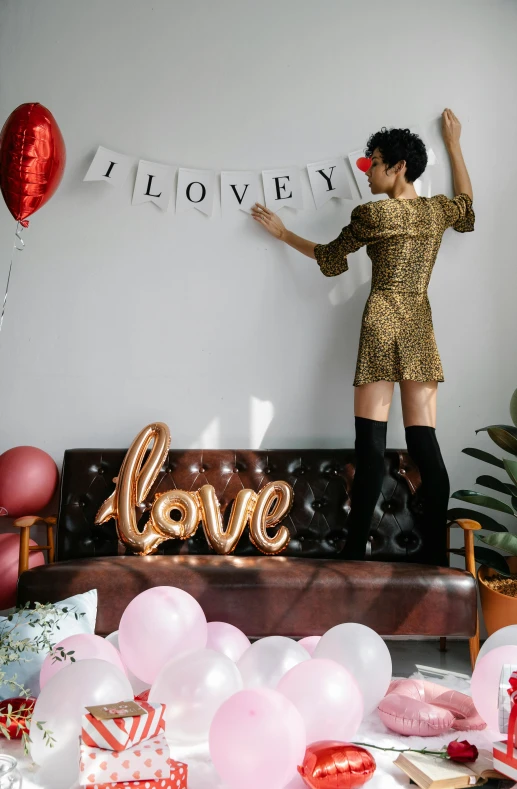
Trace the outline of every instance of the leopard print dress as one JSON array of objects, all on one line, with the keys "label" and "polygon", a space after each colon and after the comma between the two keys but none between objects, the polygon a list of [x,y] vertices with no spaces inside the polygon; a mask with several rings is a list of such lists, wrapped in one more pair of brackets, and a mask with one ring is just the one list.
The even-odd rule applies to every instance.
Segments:
[{"label": "leopard print dress", "polygon": [[329,277],[339,275],[348,269],[347,255],[365,245],[372,264],[371,290],[363,312],[354,386],[380,380],[444,381],[442,365],[436,343],[427,289],[445,228],[452,227],[459,232],[473,232],[475,217],[470,196],[462,193],[451,199],[442,194],[406,199],[390,198],[358,205],[352,212],[350,224],[344,228],[336,239],[326,244],[316,244],[314,254],[323,274]]}]

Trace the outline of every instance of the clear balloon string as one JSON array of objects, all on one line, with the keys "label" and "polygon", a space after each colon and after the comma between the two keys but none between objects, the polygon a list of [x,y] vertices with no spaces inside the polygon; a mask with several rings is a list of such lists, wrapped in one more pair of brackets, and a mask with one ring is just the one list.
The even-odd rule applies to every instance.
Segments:
[{"label": "clear balloon string", "polygon": [[19,221],[16,228],[8,275],[0,319],[0,332],[2,328],[8,294],[11,275],[15,255],[15,251],[22,252],[24,248],[24,241],[21,236],[23,227]]}]

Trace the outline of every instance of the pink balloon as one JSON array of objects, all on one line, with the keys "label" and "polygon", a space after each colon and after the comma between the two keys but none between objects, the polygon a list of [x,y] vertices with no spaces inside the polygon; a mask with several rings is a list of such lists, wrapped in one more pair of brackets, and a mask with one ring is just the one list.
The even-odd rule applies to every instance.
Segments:
[{"label": "pink balloon", "polygon": [[217,711],[212,722],[209,735],[209,746],[211,758],[217,772],[229,789],[282,789],[297,775],[297,766],[302,764],[306,748],[306,734],[304,722],[296,707],[284,696],[273,689],[262,687],[240,690],[224,702]]},{"label": "pink balloon", "polygon": [[48,654],[43,662],[40,674],[40,688],[42,689],[49,679],[66,666],[85,659],[101,659],[117,667],[126,675],[125,668],[118,650],[109,642],[99,636],[91,634],[76,634],[66,638],[55,645],[54,651],[60,658],[60,652],[56,652],[56,647],[60,647],[67,653],[73,650],[73,655],[63,660],[54,660],[52,653]]},{"label": "pink balloon", "polygon": [[306,649],[312,657],[315,649],[320,640],[321,640],[321,636],[309,636],[299,640],[298,643]]},{"label": "pink balloon", "polygon": [[215,621],[207,624],[207,648],[220,652],[228,657],[236,663],[243,653],[250,647],[251,643],[245,634],[238,628],[228,623]]},{"label": "pink balloon", "polygon": [[363,699],[361,691],[353,676],[341,665],[331,659],[312,659],[298,664],[289,670],[280,680],[276,689],[290,700],[300,712],[305,724],[307,735],[306,745],[323,740],[336,740],[346,742],[351,741],[359,728],[363,717]]},{"label": "pink balloon", "polygon": [[471,681],[472,698],[476,709],[489,728],[495,732],[499,732],[498,713],[498,691],[501,670],[504,664],[511,664],[517,667],[517,646],[502,646],[493,649],[476,662]]},{"label": "pink balloon", "polygon": [[193,596],[179,588],[171,586],[158,586],[146,590],[133,599],[125,609],[120,622],[118,636],[120,650],[123,662],[136,677],[149,684],[153,683],[162,667],[170,660],[183,653],[205,648],[207,640],[207,622],[202,608]]},{"label": "pink balloon", "polygon": [[0,456],[0,508],[2,514],[15,518],[25,515],[36,515],[50,503],[58,482],[59,477],[57,467],[53,459],[45,452],[38,448],[30,446],[19,446],[8,450]]},{"label": "pink balloon", "polygon": [[[0,534],[0,611],[9,608],[16,604],[16,594],[18,575],[20,538],[19,533]],[[29,552],[29,569],[46,563],[42,552]],[[32,547],[38,544],[32,538],[29,542]]]}]

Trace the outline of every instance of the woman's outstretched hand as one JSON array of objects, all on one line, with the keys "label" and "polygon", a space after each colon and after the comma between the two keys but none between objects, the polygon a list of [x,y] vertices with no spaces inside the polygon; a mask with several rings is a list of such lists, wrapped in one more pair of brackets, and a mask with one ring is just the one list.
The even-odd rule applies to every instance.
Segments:
[{"label": "woman's outstretched hand", "polygon": [[446,148],[449,149],[459,144],[461,129],[461,124],[459,120],[449,108],[446,108],[442,114],[442,134]]},{"label": "woman's outstretched hand", "polygon": [[255,203],[251,210],[253,218],[264,226],[268,232],[276,238],[283,240],[287,231],[281,219],[274,213],[261,204],[259,203]]}]

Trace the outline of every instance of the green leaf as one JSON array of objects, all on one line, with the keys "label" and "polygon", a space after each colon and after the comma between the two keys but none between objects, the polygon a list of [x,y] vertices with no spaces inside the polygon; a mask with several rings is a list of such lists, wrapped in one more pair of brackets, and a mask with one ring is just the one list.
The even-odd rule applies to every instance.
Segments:
[{"label": "green leaf", "polygon": [[485,535],[475,535],[477,539],[490,546],[506,551],[513,556],[517,556],[517,536],[509,533],[492,533]]},{"label": "green leaf", "polygon": [[462,452],[477,459],[487,462],[500,468],[505,468],[502,460],[487,452],[476,448],[464,448]]},{"label": "green leaf", "polygon": [[492,509],[509,514],[514,515],[513,509],[508,505],[492,497],[486,496],[476,491],[468,490],[459,490],[451,494],[451,498],[455,498],[464,501]]},{"label": "green leaf", "polygon": [[507,459],[503,459],[504,465],[507,472],[512,480],[517,484],[517,461]]},{"label": "green leaf", "polygon": [[514,390],[510,403],[510,414],[513,422],[516,427],[517,425],[517,389]]},{"label": "green leaf", "polygon": [[460,507],[461,508],[452,508],[446,512],[449,520],[455,520],[463,518],[467,518],[479,522],[484,529],[497,532],[504,532],[508,531],[507,527],[495,521],[495,520],[485,513]]},{"label": "green leaf", "polygon": [[506,483],[490,475],[481,475],[476,480],[476,484],[495,490],[506,495],[517,496],[517,486]]},{"label": "green leaf", "polygon": [[[479,564],[494,569],[503,575],[508,576],[511,574],[505,558],[500,554],[488,548],[476,545],[474,549],[475,561]],[[465,557],[465,548],[461,548],[459,549],[451,549],[450,553]]]},{"label": "green leaf", "polygon": [[492,425],[476,430],[476,434],[483,431],[487,431],[491,439],[502,449],[511,453],[512,454],[517,455],[517,427],[505,425]]}]

